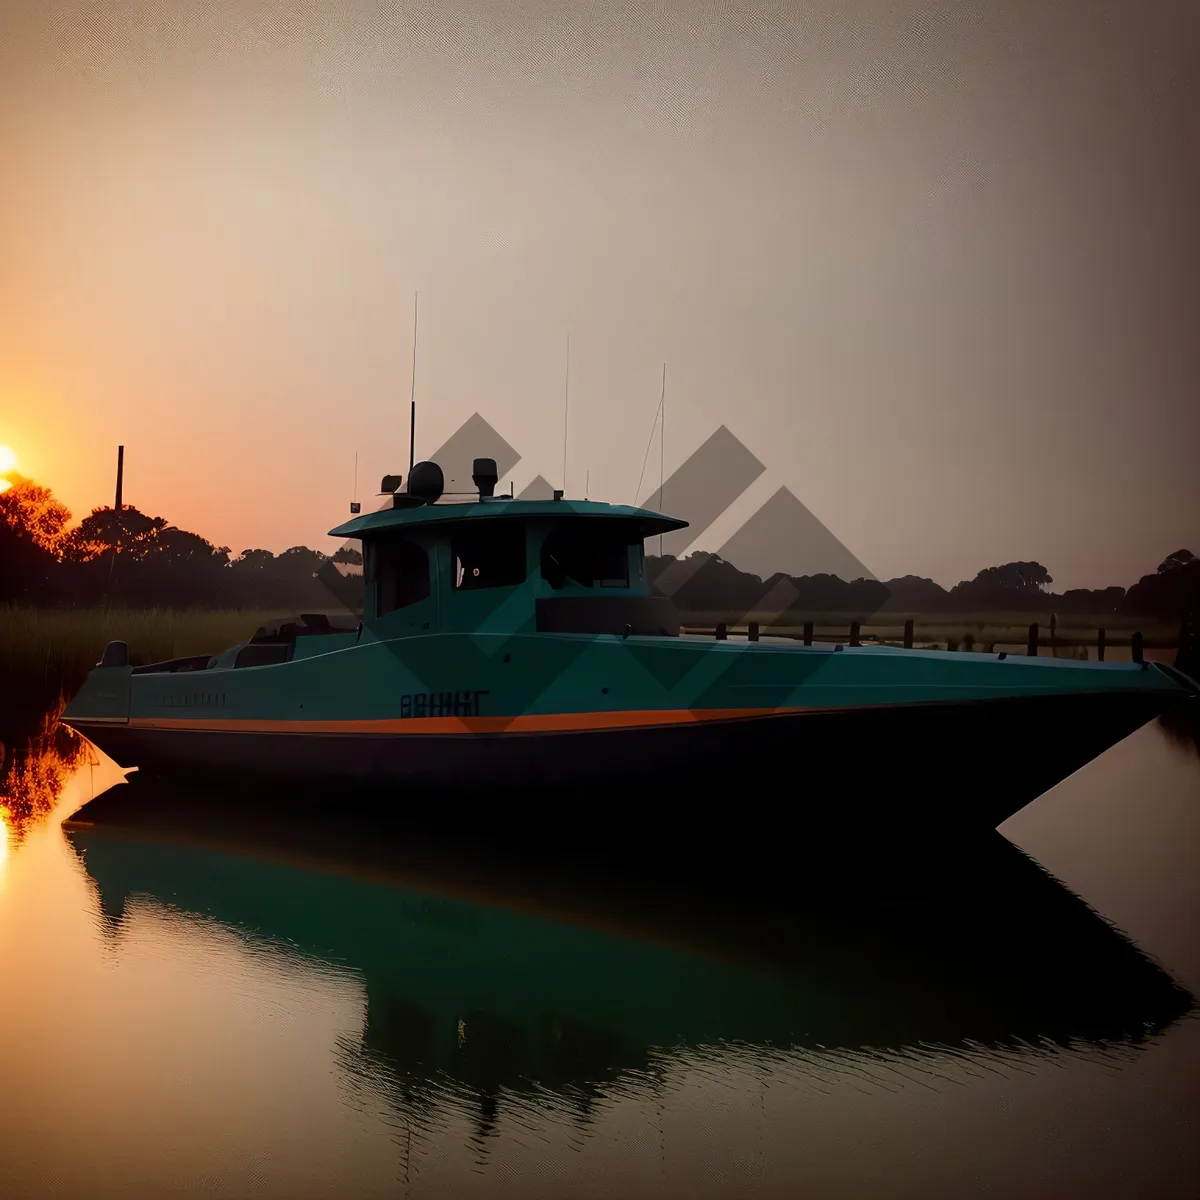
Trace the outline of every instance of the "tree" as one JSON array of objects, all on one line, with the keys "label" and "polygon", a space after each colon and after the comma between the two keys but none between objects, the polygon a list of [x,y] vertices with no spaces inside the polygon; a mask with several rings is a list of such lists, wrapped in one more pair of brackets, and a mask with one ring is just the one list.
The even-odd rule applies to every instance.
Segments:
[{"label": "tree", "polygon": [[911,575],[889,579],[885,585],[890,595],[882,607],[886,612],[931,613],[940,611],[946,607],[949,593],[932,579]]},{"label": "tree", "polygon": [[1030,594],[1043,592],[1054,582],[1046,567],[1037,562],[1011,562],[1000,566],[986,568],[978,573],[973,583],[982,588],[998,588]]},{"label": "tree", "polygon": [[1126,594],[1123,606],[1127,612],[1160,616],[1166,618],[1178,618],[1189,612],[1200,612],[1200,561],[1190,551],[1182,550],[1169,555],[1159,567],[1156,574],[1143,576]]},{"label": "tree", "polygon": [[14,537],[27,539],[40,549],[56,555],[60,551],[66,528],[71,515],[68,509],[54,497],[52,491],[20,475],[9,475],[13,485],[0,493],[0,521]]},{"label": "tree", "polygon": [[168,527],[161,531],[156,539],[153,554],[156,561],[177,568],[201,563],[207,565],[216,562],[223,566],[228,563],[229,547],[215,547],[200,535],[173,527]]},{"label": "tree", "polygon": [[64,557],[70,561],[80,563],[92,561],[110,554],[120,555],[135,560],[143,560],[154,554],[160,534],[169,526],[165,518],[148,516],[136,508],[124,506],[120,509],[104,507],[94,509],[66,538],[64,546]]},{"label": "tree", "polygon": [[263,571],[268,569],[275,563],[275,555],[270,551],[262,549],[245,549],[233,561],[232,566],[240,572],[246,572]]},{"label": "tree", "polygon": [[1041,603],[1047,598],[1047,590],[1053,579],[1041,563],[1018,561],[982,569],[973,580],[960,582],[949,593],[950,607],[959,611],[1008,610],[1022,610]]},{"label": "tree", "polygon": [[1167,556],[1157,568],[1157,574],[1162,574],[1181,567],[1195,560],[1195,556],[1190,550],[1182,549]]},{"label": "tree", "polygon": [[363,558],[361,552],[355,549],[346,547],[342,547],[332,555],[330,561],[336,564],[356,565],[360,567],[363,563]]}]

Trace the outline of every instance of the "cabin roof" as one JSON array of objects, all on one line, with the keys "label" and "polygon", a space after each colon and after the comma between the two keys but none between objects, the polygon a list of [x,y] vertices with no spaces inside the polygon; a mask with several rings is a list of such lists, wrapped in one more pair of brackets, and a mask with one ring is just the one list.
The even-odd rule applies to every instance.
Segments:
[{"label": "cabin roof", "polygon": [[633,521],[644,538],[687,527],[687,521],[632,506],[574,500],[525,500],[497,497],[490,499],[386,509],[357,516],[329,531],[329,537],[358,538],[385,530],[424,526],[452,521],[510,518],[549,518],[566,522],[582,518]]}]

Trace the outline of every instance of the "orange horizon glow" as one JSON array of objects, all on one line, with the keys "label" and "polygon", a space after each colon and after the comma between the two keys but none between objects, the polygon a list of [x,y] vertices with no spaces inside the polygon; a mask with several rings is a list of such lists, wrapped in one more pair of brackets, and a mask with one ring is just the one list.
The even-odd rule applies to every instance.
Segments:
[{"label": "orange horizon glow", "polygon": [[0,445],[0,494],[8,490],[13,486],[12,481],[4,477],[16,471],[19,464],[19,459],[15,451],[9,445]]}]

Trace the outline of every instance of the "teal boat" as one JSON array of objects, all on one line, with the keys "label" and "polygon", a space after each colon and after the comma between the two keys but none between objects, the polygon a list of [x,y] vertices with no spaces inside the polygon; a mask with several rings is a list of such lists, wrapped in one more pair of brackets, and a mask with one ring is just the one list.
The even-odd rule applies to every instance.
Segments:
[{"label": "teal boat", "polygon": [[720,838],[752,796],[762,820],[790,830],[835,821],[874,825],[896,818],[908,829],[992,827],[1200,687],[1179,669],[1151,662],[1099,663],[988,653],[938,652],[880,646],[804,645],[782,638],[735,640],[688,635],[669,599],[653,593],[644,568],[644,539],[684,527],[686,521],[636,507],[562,498],[536,502],[496,494],[495,462],[479,459],[470,496],[446,496],[439,466],[418,463],[401,492],[399,476],[384,479],[391,506],[355,517],[329,534],[362,543],[366,592],[361,620],[311,615],[262,627],[249,641],[207,656],[134,666],[123,642],[112,642],[66,710],[64,720],[123,765],[153,776],[277,782],[354,792],[354,797],[435,815],[445,798],[458,797],[456,813],[507,828],[537,816],[559,823],[577,802],[596,801],[596,834],[614,822],[685,824]]}]

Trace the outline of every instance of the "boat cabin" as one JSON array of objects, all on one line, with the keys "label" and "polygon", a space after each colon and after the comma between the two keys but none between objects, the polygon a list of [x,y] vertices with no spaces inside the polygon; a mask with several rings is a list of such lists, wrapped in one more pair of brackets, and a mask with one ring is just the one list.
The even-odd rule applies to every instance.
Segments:
[{"label": "boat cabin", "polygon": [[[686,527],[688,522],[634,507],[563,499],[560,491],[550,500],[523,500],[495,494],[495,461],[479,458],[473,475],[479,494],[444,496],[442,470],[434,463],[415,464],[406,491],[399,491],[400,476],[384,477],[384,492],[393,496],[391,506],[357,517],[330,531],[330,536],[362,540],[365,590],[362,617],[311,612],[268,622],[248,641],[215,653],[132,667],[132,674],[160,674],[272,665],[348,647],[361,641],[450,632],[509,633],[528,632],[679,636],[679,613],[668,598],[651,594],[644,566],[644,538]],[[120,641],[106,647],[100,667],[130,666],[128,647]]]},{"label": "boat cabin", "polygon": [[651,595],[644,564],[644,538],[685,527],[688,522],[628,506],[563,499],[559,492],[550,500],[522,500],[494,494],[495,463],[476,459],[474,477],[479,493],[447,497],[442,493],[442,473],[435,463],[416,464],[406,492],[394,491],[392,506],[357,517],[330,531],[330,536],[362,539],[365,590],[363,624],[375,637],[386,638],[422,633],[471,632],[550,632],[679,635],[679,616],[668,598]]}]

